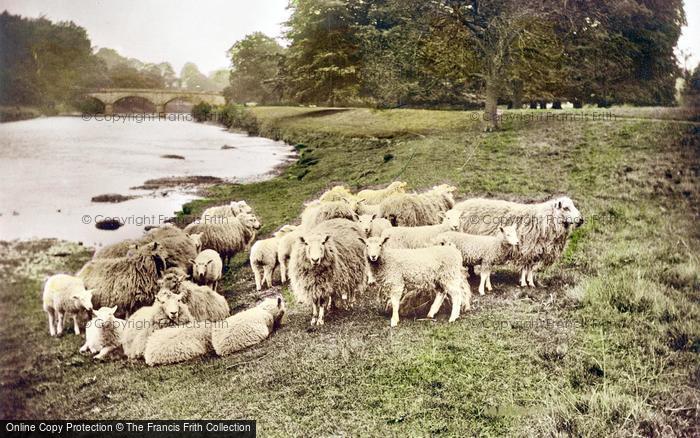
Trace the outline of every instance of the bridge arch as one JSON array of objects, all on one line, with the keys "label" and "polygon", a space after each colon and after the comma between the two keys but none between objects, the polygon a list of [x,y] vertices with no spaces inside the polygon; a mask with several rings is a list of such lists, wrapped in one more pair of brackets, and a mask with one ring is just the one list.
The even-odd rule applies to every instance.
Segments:
[{"label": "bridge arch", "polygon": [[120,100],[129,97],[138,97],[146,99],[155,106],[155,112],[160,113],[165,112],[165,105],[178,98],[184,99],[194,104],[205,102],[215,105],[223,105],[225,101],[224,97],[219,93],[199,92],[171,89],[102,89],[85,93],[105,104],[105,114],[112,114],[114,111],[114,104]]},{"label": "bridge arch", "polygon": [[132,112],[131,110],[125,110],[124,106],[131,104],[132,109],[135,105],[138,108],[133,112],[139,113],[153,113],[157,111],[157,105],[146,97],[135,95],[133,96],[123,96],[113,102],[112,105],[113,112],[124,113]]}]

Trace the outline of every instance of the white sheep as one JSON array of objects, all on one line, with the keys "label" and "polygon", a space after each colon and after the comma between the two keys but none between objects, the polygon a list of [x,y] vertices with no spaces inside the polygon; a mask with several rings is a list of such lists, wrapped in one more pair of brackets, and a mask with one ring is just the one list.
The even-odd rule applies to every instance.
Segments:
[{"label": "white sheep", "polygon": [[301,227],[308,230],[321,223],[333,219],[341,218],[354,221],[358,219],[356,208],[356,203],[345,200],[335,201],[324,202],[314,201],[307,204],[301,215]]},{"label": "white sheep", "polygon": [[521,269],[520,285],[534,287],[534,273],[539,267],[553,264],[563,252],[572,229],[583,224],[584,219],[569,197],[560,197],[545,202],[528,204],[497,200],[477,198],[466,200],[454,205],[454,210],[459,212],[459,231],[482,235],[494,235],[498,233],[498,227],[504,225],[515,225],[520,242],[520,251],[512,262]]},{"label": "white sheep", "polygon": [[86,324],[86,340],[79,350],[80,354],[89,351],[94,354],[94,359],[100,360],[103,359],[113,351],[121,347],[121,340],[122,334],[126,326],[126,321],[123,319],[115,318],[114,314],[118,307],[115,306],[111,307],[102,307],[97,310],[93,310],[93,318]]},{"label": "white sheep", "polygon": [[387,220],[383,218],[379,217],[375,214],[363,214],[359,216],[358,223],[361,228],[364,232],[366,237],[379,237],[384,230],[391,227],[391,223]]},{"label": "white sheep", "polygon": [[42,299],[43,303],[43,310],[47,313],[49,328],[49,332],[51,336],[58,336],[62,335],[64,326],[64,319],[67,317],[72,317],[74,326],[74,331],[76,335],[80,335],[80,329],[78,321],[78,314],[84,311],[92,312],[92,298],[93,290],[86,290],[83,280],[80,278],[65,274],[57,274],[48,278],[44,286]]},{"label": "white sheep", "polygon": [[201,236],[202,238],[202,233],[195,233],[193,234],[189,234],[188,237],[195,245],[197,255],[201,252],[202,243]]},{"label": "white sheep", "polygon": [[332,188],[323,193],[319,198],[319,202],[325,202],[344,201],[342,200],[351,201],[355,201],[355,196],[345,187],[339,185]]},{"label": "white sheep", "polygon": [[394,194],[404,193],[407,183],[398,181],[395,181],[385,188],[376,190],[366,189],[361,191],[356,194],[356,199],[363,201],[367,205],[378,205],[385,199]]},{"label": "white sheep", "polygon": [[296,229],[287,233],[279,238],[277,246],[277,260],[280,266],[280,273],[281,283],[283,284],[287,282],[289,270],[289,262],[294,244],[298,239],[302,232],[302,228],[298,227]]},{"label": "white sheep", "polygon": [[186,273],[178,268],[170,268],[159,281],[160,288],[181,294],[183,303],[186,304],[193,321],[219,321],[224,319],[229,316],[230,312],[229,306],[226,298],[207,286],[201,286],[187,279]]},{"label": "white sheep", "polygon": [[358,200],[356,203],[356,210],[358,215],[374,215],[380,218],[380,205],[378,204],[374,205],[366,204],[364,200]]},{"label": "white sheep", "polygon": [[431,190],[420,194],[408,193],[402,193],[393,195],[383,200],[380,205],[380,216],[388,220],[395,226],[413,226],[434,225],[442,222],[443,213],[452,208],[455,202],[452,194],[457,188],[447,185],[434,186]]},{"label": "white sheep", "polygon": [[355,295],[362,292],[367,283],[367,272],[363,246],[359,240],[364,234],[356,223],[343,219],[334,219],[321,223],[310,230],[304,230],[293,247],[289,265],[290,286],[298,301],[311,304],[313,313],[310,325],[324,325],[324,313],[330,309],[334,300],[336,304],[341,300],[347,305],[352,305],[355,300]]},{"label": "white sheep", "polygon": [[202,356],[212,351],[211,338],[213,324],[206,322],[195,322],[180,326],[167,327],[155,331],[148,338],[144,352],[144,357],[146,364],[150,366],[179,363],[198,357]]},{"label": "white sheep", "polygon": [[220,356],[228,355],[261,342],[269,337],[272,332],[279,326],[286,310],[284,300],[280,294],[264,298],[254,307],[231,316],[213,327],[211,339],[214,350]]},{"label": "white sheep", "polygon": [[200,285],[210,286],[216,292],[218,282],[221,278],[222,274],[222,261],[220,256],[215,250],[209,249],[205,249],[198,254],[196,258],[192,262],[192,276],[195,282]]},{"label": "white sheep", "polygon": [[435,225],[430,225],[411,227],[389,227],[384,229],[381,234],[381,238],[389,238],[386,244],[386,248],[421,248],[433,246],[432,240],[439,234],[450,230],[449,224],[439,224]]},{"label": "white sheep", "polygon": [[437,236],[432,243],[439,245],[453,245],[461,252],[464,266],[480,265],[480,277],[479,294],[484,296],[484,286],[488,291],[492,290],[490,275],[494,265],[502,263],[516,255],[519,242],[515,226],[499,226],[499,234],[495,236],[474,235],[453,231],[446,232]]},{"label": "white sheep", "polygon": [[231,201],[229,205],[224,205],[211,207],[205,210],[200,217],[202,223],[220,223],[223,218],[231,217],[235,217],[243,213],[252,214],[253,210],[244,199],[241,201]]},{"label": "white sheep", "polygon": [[[257,241],[252,245],[249,258],[251,267],[254,274],[256,286],[256,290],[261,291],[264,282],[268,287],[272,287],[272,279],[275,267],[279,263],[278,258],[278,246],[282,237],[294,231],[297,227],[292,225],[286,225],[272,235],[273,237],[266,239]],[[286,272],[281,271],[281,275],[283,283],[286,278]],[[286,264],[285,267],[280,269],[286,269]]]},{"label": "white sheep", "polygon": [[201,234],[202,249],[212,249],[219,253],[223,260],[224,266],[228,266],[232,257],[237,253],[245,249],[249,243],[253,241],[256,233],[261,225],[258,219],[254,215],[246,213],[242,213],[234,217],[226,217],[221,221],[217,222],[199,223],[191,223],[184,230],[189,234]]},{"label": "white sheep", "polygon": [[460,309],[469,310],[471,295],[468,283],[464,281],[462,274],[462,256],[456,248],[445,246],[433,246],[428,248],[408,249],[387,248],[385,244],[390,237],[371,237],[363,240],[366,247],[366,255],[372,275],[382,289],[388,289],[392,309],[391,326],[395,327],[399,321],[399,310],[402,299],[408,292],[430,290],[435,290],[435,299],[428,313],[428,318],[433,318],[440,308],[446,296],[450,297],[452,308],[449,322],[455,321],[460,315]]}]

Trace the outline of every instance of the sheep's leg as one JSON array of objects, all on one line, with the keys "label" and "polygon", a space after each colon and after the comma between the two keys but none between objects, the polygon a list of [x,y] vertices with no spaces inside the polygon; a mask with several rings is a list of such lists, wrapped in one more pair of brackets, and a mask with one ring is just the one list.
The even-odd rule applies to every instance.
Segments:
[{"label": "sheep's leg", "polygon": [[287,277],[286,279],[287,273],[287,268],[286,263],[283,257],[278,259],[278,260],[280,267],[280,276],[281,282],[282,284],[286,283]]},{"label": "sheep's leg", "polygon": [[481,269],[480,276],[479,294],[484,295],[485,294],[484,289],[486,281],[489,275],[489,272],[484,269]]},{"label": "sheep's leg", "polygon": [[55,312],[57,313],[56,334],[57,336],[61,336],[63,332],[64,324],[64,320],[65,314],[62,312]]},{"label": "sheep's leg", "polygon": [[101,349],[100,352],[93,357],[95,359],[100,360],[104,359],[107,355],[117,348],[116,346],[108,346]]},{"label": "sheep's leg", "polygon": [[50,336],[56,336],[56,323],[54,313],[54,309],[49,307],[46,311],[48,318],[49,330]]},{"label": "sheep's leg", "polygon": [[402,289],[397,288],[392,291],[390,299],[391,299],[392,311],[391,324],[390,322],[391,327],[397,326],[399,322],[399,308],[403,291]]},{"label": "sheep's leg", "polygon": [[80,329],[78,321],[78,315],[76,314],[74,314],[72,318],[73,319],[74,327],[74,332],[76,335],[80,335]]},{"label": "sheep's leg", "polygon": [[448,289],[452,303],[451,315],[448,321],[453,322],[459,318],[462,304],[463,291],[462,291],[460,283],[451,283]]},{"label": "sheep's leg", "polygon": [[534,281],[534,273],[535,269],[534,267],[530,269],[527,275],[527,282],[530,287],[534,288],[536,287]]},{"label": "sheep's leg", "polygon": [[269,266],[265,266],[263,272],[263,282],[267,284],[268,288],[272,288],[272,276],[273,270]]},{"label": "sheep's leg", "polygon": [[89,348],[87,339],[86,342],[80,347],[79,352],[82,354],[87,352]]},{"label": "sheep's leg", "polygon": [[215,282],[214,280],[213,289],[216,293],[218,286],[218,280],[216,280]]},{"label": "sheep's leg", "polygon": [[376,280],[373,275],[371,267],[369,267],[366,263],[365,268],[367,279],[367,284],[370,285],[375,284],[376,282]]},{"label": "sheep's leg", "polygon": [[[318,318],[316,322],[316,325],[324,325],[324,315],[326,308],[326,303],[323,302],[323,298],[319,300],[318,309]],[[329,306],[330,304],[330,300],[328,304]]]},{"label": "sheep's leg", "polygon": [[254,263],[251,266],[251,267],[253,271],[255,279],[256,290],[259,291],[263,288],[262,287],[261,275],[259,267]]},{"label": "sheep's leg", "polygon": [[520,287],[526,287],[527,285],[526,281],[527,269],[526,267],[523,267],[521,271],[520,283]]},{"label": "sheep's leg", "polygon": [[432,305],[427,315],[428,318],[433,319],[437,313],[440,309],[446,296],[447,295],[443,292],[438,292]]},{"label": "sheep's leg", "polygon": [[318,317],[318,308],[316,304],[316,300],[313,300],[312,303],[312,316],[311,323],[310,323],[312,326],[315,325]]},{"label": "sheep's leg", "polygon": [[486,289],[490,292],[491,292],[493,288],[492,289],[491,280],[491,272],[489,269],[486,279],[486,285],[485,283]]}]

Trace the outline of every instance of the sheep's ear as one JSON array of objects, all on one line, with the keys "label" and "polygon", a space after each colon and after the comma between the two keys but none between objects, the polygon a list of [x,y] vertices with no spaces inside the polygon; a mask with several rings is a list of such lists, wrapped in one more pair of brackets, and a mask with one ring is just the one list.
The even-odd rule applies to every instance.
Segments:
[{"label": "sheep's ear", "polygon": [[561,209],[562,207],[562,202],[560,201],[558,201],[557,206],[558,209]]},{"label": "sheep's ear", "polygon": [[362,242],[362,243],[366,245],[367,243],[366,239],[362,237],[358,237],[358,240]]},{"label": "sheep's ear", "polygon": [[207,261],[206,265],[208,266],[210,264],[215,260],[211,259],[208,261]]},{"label": "sheep's ear", "polygon": [[116,311],[117,310],[117,306],[113,306],[113,307],[108,308],[110,314],[114,314]]},{"label": "sheep's ear", "polygon": [[298,239],[299,242],[303,244],[306,244],[306,242],[303,236],[299,236]]},{"label": "sheep's ear", "polygon": [[188,261],[190,264],[194,264],[195,262],[195,260],[190,258]]},{"label": "sheep's ear", "polygon": [[156,241],[155,240],[152,244],[152,250],[154,250],[154,251],[158,249],[159,245],[160,244]]},{"label": "sheep's ear", "polygon": [[330,238],[331,236],[328,234],[323,235],[322,244],[328,243],[327,242]]},{"label": "sheep's ear", "polygon": [[371,220],[375,220],[377,218],[377,214],[375,213],[376,214],[372,214]]},{"label": "sheep's ear", "polygon": [[499,226],[499,231],[504,234],[505,234],[505,231],[503,226]]},{"label": "sheep's ear", "polygon": [[382,240],[381,245],[383,245],[389,240],[390,236],[385,236]]},{"label": "sheep's ear", "polygon": [[279,309],[282,305],[282,297],[278,297],[277,300],[277,306]]}]

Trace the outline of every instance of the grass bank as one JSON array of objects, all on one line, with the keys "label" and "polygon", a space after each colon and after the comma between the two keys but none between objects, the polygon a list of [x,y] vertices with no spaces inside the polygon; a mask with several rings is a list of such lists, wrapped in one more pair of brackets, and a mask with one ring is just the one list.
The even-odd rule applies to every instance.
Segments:
[{"label": "grass bank", "polygon": [[[475,298],[474,309],[455,323],[404,320],[397,329],[389,329],[388,319],[370,306],[330,318],[326,326],[308,331],[308,310],[292,306],[287,323],[272,339],[241,354],[222,359],[209,357],[186,364],[155,369],[121,360],[98,365],[76,353],[81,342],[76,336],[48,339],[38,297],[43,273],[76,268],[90,255],[77,250],[67,257],[36,256],[54,251],[52,243],[40,248],[5,247],[1,258],[11,280],[0,286],[1,316],[9,327],[0,334],[2,379],[0,409],[3,418],[255,418],[263,435],[528,435],[550,434],[597,435],[665,434],[692,435],[698,422],[700,351],[699,197],[700,151],[698,125],[645,112],[617,117],[564,120],[530,116],[508,118],[501,132],[482,133],[476,112],[307,108],[251,108],[259,134],[296,145],[300,159],[272,180],[243,185],[219,185],[210,190],[209,197],[184,206],[182,216],[194,216],[208,206],[236,199],[248,199],[263,220],[262,236],[298,217],[303,203],[338,182],[357,189],[401,179],[417,189],[448,181],[458,187],[460,197],[479,195],[536,200],[564,192],[572,197],[588,221],[575,234],[563,259],[540,276],[541,287],[535,290],[516,288],[517,272],[504,269],[494,277],[495,294]],[[234,311],[254,301],[252,275],[244,254],[236,257],[222,284]],[[535,111],[514,111],[505,114],[529,115]]]}]

